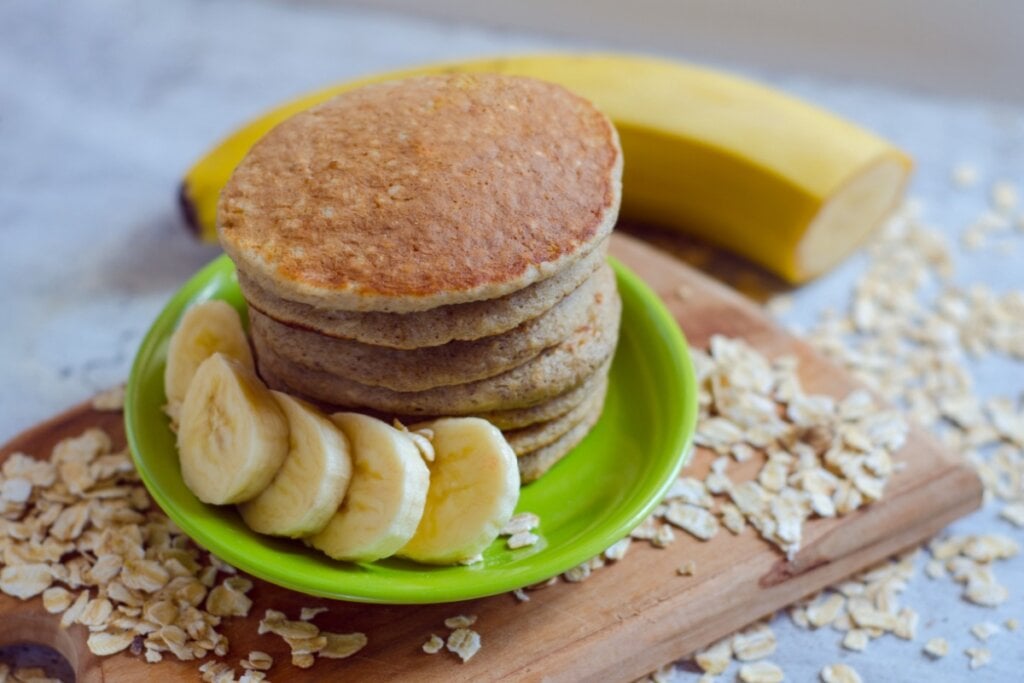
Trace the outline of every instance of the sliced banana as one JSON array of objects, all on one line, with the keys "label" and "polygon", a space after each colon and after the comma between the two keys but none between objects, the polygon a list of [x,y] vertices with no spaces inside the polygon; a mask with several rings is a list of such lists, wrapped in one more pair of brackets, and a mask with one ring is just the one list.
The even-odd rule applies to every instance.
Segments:
[{"label": "sliced banana", "polygon": [[217,351],[237,360],[248,369],[254,369],[253,357],[238,312],[229,304],[220,300],[209,300],[191,306],[182,317],[170,340],[165,371],[165,391],[169,404],[173,406],[183,401],[191,381],[201,363]]},{"label": "sliced banana", "polygon": [[310,544],[335,559],[368,562],[392,555],[408,542],[415,532],[422,516],[430,482],[430,474],[417,448],[402,432],[375,418],[355,413],[337,413],[330,418],[350,440],[353,470],[348,490],[340,508],[321,531],[307,539]]},{"label": "sliced banana", "polygon": [[492,543],[513,514],[519,496],[520,482],[515,453],[495,426],[481,418],[443,418],[424,426],[433,430],[434,461],[430,465],[430,487],[422,519],[412,539],[398,553],[419,562],[434,564],[449,564],[467,560],[476,556]]},{"label": "sliced banana", "polygon": [[252,499],[270,484],[289,452],[289,431],[287,419],[271,393],[251,370],[238,361],[216,351],[199,365],[182,403],[178,439],[181,472],[186,485],[202,502],[214,504],[232,504]]},{"label": "sliced banana", "polygon": [[238,509],[243,519],[250,528],[260,533],[297,538],[316,533],[323,529],[339,507],[349,484],[352,468],[347,438],[329,419],[310,404],[274,390],[273,395],[287,419],[290,434],[288,454],[270,485],[252,499],[240,505]]}]

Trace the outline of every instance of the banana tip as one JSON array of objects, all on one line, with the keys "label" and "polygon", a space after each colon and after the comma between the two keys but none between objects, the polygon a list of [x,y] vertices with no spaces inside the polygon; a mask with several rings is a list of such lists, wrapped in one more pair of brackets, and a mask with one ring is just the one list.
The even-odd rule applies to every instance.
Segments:
[{"label": "banana tip", "polygon": [[196,207],[189,195],[187,183],[183,181],[179,184],[178,191],[178,202],[180,211],[186,227],[197,237],[201,237],[201,230],[198,219]]}]

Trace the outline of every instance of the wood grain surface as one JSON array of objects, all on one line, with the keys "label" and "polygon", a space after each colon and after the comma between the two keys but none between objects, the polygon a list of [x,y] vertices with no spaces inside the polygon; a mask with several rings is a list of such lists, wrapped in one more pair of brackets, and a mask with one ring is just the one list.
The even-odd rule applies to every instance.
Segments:
[{"label": "wood grain surface", "polygon": [[[624,560],[596,572],[582,584],[563,583],[532,592],[530,602],[519,602],[510,594],[454,604],[419,606],[362,605],[307,597],[257,580],[250,596],[255,602],[249,618],[226,620],[224,630],[232,646],[226,661],[234,667],[252,648],[267,651],[276,659],[268,677],[274,681],[377,680],[476,681],[507,680],[630,680],[686,655],[739,628],[938,532],[949,522],[981,505],[982,488],[971,468],[943,450],[930,435],[915,427],[897,458],[907,466],[892,477],[883,500],[840,519],[818,520],[806,524],[803,548],[791,562],[748,529],[737,537],[723,531],[707,543],[679,533],[675,544],[660,550],[636,542]],[[741,337],[767,355],[794,354],[800,358],[800,374],[808,391],[841,397],[856,385],[849,376],[773,323],[757,305],[662,252],[629,236],[615,235],[611,252],[638,273],[662,297],[694,347],[704,346],[713,333]],[[172,662],[171,658],[152,666],[126,652],[100,660],[85,648],[86,630],[81,625],[62,631],[57,616],[46,615],[38,598],[23,602],[0,594],[0,643],[35,642],[53,647],[66,656],[82,682],[135,681],[158,675],[163,681],[198,680],[197,662]],[[365,631],[370,644],[348,660],[320,660],[308,671],[291,667],[286,643],[274,635],[257,636],[257,623],[266,608],[280,609],[295,619],[301,606],[329,606],[315,621],[326,631]],[[0,461],[16,450],[47,458],[54,443],[92,426],[103,426],[123,445],[121,414],[97,412],[82,405],[22,434],[0,450]],[[447,651],[430,657],[419,649],[431,633],[445,634],[444,618],[468,613],[479,615],[475,629],[482,635],[483,649],[465,665]],[[761,462],[757,458],[729,470],[734,481],[755,475]],[[699,448],[687,472],[702,477],[712,456]],[[698,563],[696,576],[679,577],[676,568],[690,558]]]}]

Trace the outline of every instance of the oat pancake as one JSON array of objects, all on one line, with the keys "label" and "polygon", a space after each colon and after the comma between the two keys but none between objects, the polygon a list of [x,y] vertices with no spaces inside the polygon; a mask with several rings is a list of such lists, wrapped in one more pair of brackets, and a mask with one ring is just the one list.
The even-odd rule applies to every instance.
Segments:
[{"label": "oat pancake", "polygon": [[504,436],[517,455],[523,455],[552,444],[593,413],[596,405],[603,405],[608,382],[604,382],[597,392],[588,397],[585,401],[567,413],[551,420],[539,423],[523,428],[504,432]]},{"label": "oat pancake", "polygon": [[603,401],[591,406],[591,412],[571,429],[554,442],[537,450],[522,455],[517,458],[522,482],[526,484],[536,480],[545,473],[582,441],[597,422],[603,412]]},{"label": "oat pancake", "polygon": [[496,376],[470,383],[436,388],[418,392],[397,392],[380,387],[372,387],[341,377],[328,375],[281,358],[265,347],[257,336],[254,340],[258,367],[261,375],[272,387],[334,405],[370,409],[398,415],[467,415],[532,406],[563,393],[580,384],[613,354],[617,339],[621,301],[616,291],[613,296],[603,298],[590,308],[588,321],[563,342],[546,350],[523,365]]},{"label": "oat pancake", "polygon": [[596,297],[610,297],[615,293],[615,274],[607,264],[572,293],[545,313],[506,333],[472,341],[459,341],[439,346],[408,350],[399,350],[329,337],[279,323],[254,310],[250,312],[252,337],[259,337],[264,347],[276,355],[305,367],[344,377],[366,385],[383,387],[397,391],[421,391],[437,387],[468,383],[503,373],[522,364],[565,339],[576,329],[586,324]]},{"label": "oat pancake", "polygon": [[503,296],[545,279],[575,262],[609,234],[616,220],[621,191],[622,156],[614,126],[591,103],[560,86],[533,79],[492,74],[450,74],[374,84],[346,93],[284,121],[257,142],[232,174],[218,205],[218,232],[222,244],[241,272],[277,297],[322,308],[361,311],[409,312]]},{"label": "oat pancake", "polygon": [[601,385],[607,381],[610,364],[610,359],[579,385],[555,397],[534,405],[521,408],[481,413],[475,415],[489,421],[501,430],[511,430],[525,427],[556,418],[568,412],[586,400],[592,393],[601,389]]},{"label": "oat pancake", "polygon": [[[611,364],[610,359],[579,385],[555,397],[534,405],[515,409],[476,413],[474,417],[480,417],[487,420],[502,430],[514,430],[554,419],[567,413],[582,403],[595,392],[604,390],[603,385],[608,379],[608,372]],[[386,420],[396,417],[405,424],[412,424],[433,418],[422,416],[396,416],[392,414],[376,413],[376,416]],[[329,412],[335,408],[325,403],[322,407]]]},{"label": "oat pancake", "polygon": [[339,338],[380,346],[402,349],[412,349],[445,344],[452,341],[467,341],[504,333],[542,314],[581,285],[605,260],[608,243],[607,238],[591,252],[555,275],[509,295],[491,300],[443,306],[425,311],[408,313],[354,312],[322,309],[281,299],[261,288],[243,272],[238,272],[239,284],[249,306],[280,322]]}]

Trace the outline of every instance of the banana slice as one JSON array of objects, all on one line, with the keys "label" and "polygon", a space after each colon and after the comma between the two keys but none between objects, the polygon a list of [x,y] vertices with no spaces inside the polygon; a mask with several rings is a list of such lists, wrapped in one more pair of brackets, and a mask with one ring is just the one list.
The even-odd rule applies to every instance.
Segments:
[{"label": "banana slice", "polygon": [[270,485],[251,500],[239,505],[239,512],[248,526],[255,531],[266,534],[296,538],[320,532],[337,510],[348,487],[352,468],[347,438],[330,420],[310,404],[274,390],[273,395],[287,419],[290,435],[290,443],[288,455]]},{"label": "banana slice", "polygon": [[310,544],[335,559],[368,562],[392,555],[408,542],[415,532],[422,516],[427,495],[430,474],[416,446],[398,430],[375,418],[355,413],[337,413],[330,418],[350,440],[353,472],[347,493],[340,507],[323,530],[307,539]]},{"label": "banana slice", "polygon": [[178,445],[182,477],[189,488],[202,502],[214,504],[239,503],[253,498],[270,484],[289,452],[289,432],[287,419],[271,393],[253,372],[236,360],[217,352],[202,362],[192,379],[182,405],[178,435]]},{"label": "banana slice", "polygon": [[250,370],[254,369],[253,357],[238,312],[231,306],[222,300],[209,300],[192,306],[184,314],[170,340],[165,371],[165,392],[171,407],[183,401],[191,381],[201,363],[217,351],[237,360]]},{"label": "banana slice", "polygon": [[511,517],[519,498],[520,480],[515,453],[495,426],[480,418],[444,418],[425,425],[432,430],[435,459],[430,465],[430,486],[423,517],[412,539],[398,553],[419,562],[434,564],[449,564],[472,559],[491,544]]}]

